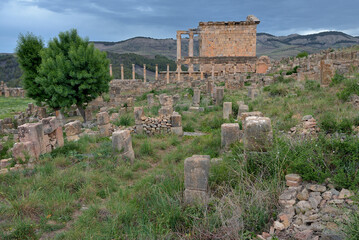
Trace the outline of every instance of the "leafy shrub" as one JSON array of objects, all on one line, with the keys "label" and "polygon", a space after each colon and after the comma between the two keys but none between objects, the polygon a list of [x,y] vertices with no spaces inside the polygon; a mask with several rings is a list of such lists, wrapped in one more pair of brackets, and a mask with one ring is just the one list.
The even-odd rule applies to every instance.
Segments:
[{"label": "leafy shrub", "polygon": [[296,57],[299,58],[309,57],[308,56],[308,52],[304,51],[299,53],[298,53]]},{"label": "leafy shrub", "polygon": [[343,100],[344,101],[348,101],[353,94],[359,95],[359,89],[358,78],[354,79],[349,79],[345,80],[345,87],[341,92],[337,93],[339,99]]},{"label": "leafy shrub", "polygon": [[248,81],[247,80],[244,84],[244,86],[251,86],[251,83]]},{"label": "leafy shrub", "polygon": [[183,127],[183,131],[186,132],[194,132],[195,131],[193,125],[190,123],[186,123]]},{"label": "leafy shrub", "polygon": [[345,79],[345,77],[337,72],[336,72],[333,78],[332,79],[330,86],[331,86],[342,83]]},{"label": "leafy shrub", "polygon": [[298,70],[299,66],[295,66],[294,68],[286,72],[286,75],[292,75],[293,73],[297,73],[297,68]]},{"label": "leafy shrub", "polygon": [[289,83],[294,81],[294,79],[292,78],[285,78],[281,75],[275,79],[275,83]]},{"label": "leafy shrub", "polygon": [[353,121],[353,125],[355,126],[359,126],[359,116],[358,116],[354,118]]},{"label": "leafy shrub", "polygon": [[327,133],[333,133],[337,131],[338,127],[337,125],[338,125],[334,116],[332,113],[327,113],[323,115],[321,119],[321,129],[322,129]]},{"label": "leafy shrub", "polygon": [[267,86],[263,88],[263,91],[270,92],[268,93],[272,96],[286,96],[288,93],[289,92],[287,87],[285,85],[281,84],[273,84],[268,86]]},{"label": "leafy shrub", "polygon": [[318,81],[310,80],[306,80],[304,86],[306,90],[312,91],[316,91],[320,89],[320,83],[316,82]]},{"label": "leafy shrub", "polygon": [[349,134],[350,133],[353,131],[352,128],[353,122],[350,120],[346,118],[344,118],[338,125],[338,131],[340,132]]},{"label": "leafy shrub", "polygon": [[225,82],[221,82],[216,85],[218,86],[225,86]]},{"label": "leafy shrub", "polygon": [[118,125],[124,126],[130,126],[134,124],[134,119],[128,114],[121,116],[118,122],[117,122],[118,121],[115,121],[115,125],[117,125],[117,124],[118,123]]}]

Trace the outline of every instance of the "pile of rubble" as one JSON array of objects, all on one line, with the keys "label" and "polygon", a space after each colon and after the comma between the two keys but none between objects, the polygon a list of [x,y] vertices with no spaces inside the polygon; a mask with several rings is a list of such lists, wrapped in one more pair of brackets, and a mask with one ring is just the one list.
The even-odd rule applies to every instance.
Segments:
[{"label": "pile of rubble", "polygon": [[302,122],[298,125],[294,127],[292,127],[288,133],[292,136],[299,136],[302,138],[310,138],[317,137],[318,132],[319,134],[320,129],[317,125],[317,123],[315,119],[310,115],[307,115],[302,118]]},{"label": "pile of rubble", "polygon": [[281,211],[278,216],[278,220],[274,222],[269,233],[264,232],[261,236],[257,236],[261,239],[272,239],[272,235],[280,239],[314,240],[321,239],[344,239],[343,233],[341,227],[354,211],[358,211],[358,208],[350,198],[355,194],[345,188],[338,192],[328,178],[324,184],[310,184],[302,181],[302,178],[296,174],[290,174],[286,176],[286,183],[288,187],[282,193],[279,198],[279,203],[281,207]]}]

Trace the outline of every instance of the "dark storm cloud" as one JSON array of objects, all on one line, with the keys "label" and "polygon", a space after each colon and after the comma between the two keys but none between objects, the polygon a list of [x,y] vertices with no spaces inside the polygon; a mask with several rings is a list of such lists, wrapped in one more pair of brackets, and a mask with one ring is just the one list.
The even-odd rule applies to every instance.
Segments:
[{"label": "dark storm cloud", "polygon": [[357,0],[336,1],[330,0],[277,0],[273,1],[265,0],[191,0],[174,1],[166,0],[94,0],[90,1],[80,0],[0,0],[0,52],[13,52],[16,45],[16,40],[19,33],[30,32],[41,36],[46,40],[56,36],[61,31],[77,28],[81,36],[87,36],[92,40],[117,41],[137,36],[145,36],[157,38],[164,38],[175,37],[176,30],[194,28],[198,25],[198,21],[238,21],[245,20],[246,16],[250,14],[256,15],[262,22],[258,27],[258,32],[265,32],[276,35],[285,35],[295,33],[305,34],[328,30],[340,30],[352,35],[359,35],[359,19],[357,15],[359,4]]}]

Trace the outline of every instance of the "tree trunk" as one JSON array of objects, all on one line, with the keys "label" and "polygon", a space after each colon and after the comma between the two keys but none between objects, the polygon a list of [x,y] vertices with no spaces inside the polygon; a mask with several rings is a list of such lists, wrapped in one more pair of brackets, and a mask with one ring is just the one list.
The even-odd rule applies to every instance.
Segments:
[{"label": "tree trunk", "polygon": [[77,105],[77,107],[80,113],[84,120],[84,123],[86,123],[86,117],[85,110],[82,105]]}]

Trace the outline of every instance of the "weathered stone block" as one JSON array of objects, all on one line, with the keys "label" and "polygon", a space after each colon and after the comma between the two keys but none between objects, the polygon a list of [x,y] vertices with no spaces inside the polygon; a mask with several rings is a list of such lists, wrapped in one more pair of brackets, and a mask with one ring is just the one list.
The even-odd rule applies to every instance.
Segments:
[{"label": "weathered stone block", "polygon": [[142,120],[144,116],[144,112],[143,107],[135,107],[134,110],[135,123],[138,124],[142,124]]},{"label": "weathered stone block", "polygon": [[192,106],[199,106],[200,102],[200,89],[196,88],[194,88],[193,91],[194,92],[192,104],[194,105]]},{"label": "weathered stone block", "polygon": [[134,152],[132,146],[132,140],[131,135],[129,130],[120,130],[122,131],[117,131],[112,134],[112,145],[114,150],[118,151],[124,156],[127,158],[133,163],[133,162],[135,158]]},{"label": "weathered stone block", "polygon": [[35,146],[36,152],[40,152],[40,154],[46,153],[46,146],[43,138],[44,134],[43,127],[42,123],[27,123],[18,127],[18,134],[20,142],[30,142],[28,141],[34,142]]},{"label": "weathered stone block", "polygon": [[259,117],[264,117],[263,113],[262,113],[258,111],[253,111],[255,112],[245,112],[241,113],[240,118],[240,119],[243,123],[245,121],[247,117],[254,117],[252,116]]},{"label": "weathered stone block", "polygon": [[210,156],[206,155],[193,155],[192,157],[185,159],[184,166],[185,190],[184,197],[186,203],[193,203],[199,201],[200,204],[207,200],[208,196],[208,183],[210,163]]},{"label": "weathered stone block", "polygon": [[101,112],[96,115],[97,119],[97,124],[100,125],[105,125],[109,123],[110,122],[108,113],[106,112]]},{"label": "weathered stone block", "polygon": [[100,125],[98,126],[100,135],[105,137],[110,136],[112,132],[111,131],[111,125],[109,122],[108,124],[102,125]]},{"label": "weathered stone block", "polygon": [[33,161],[34,159],[38,159],[41,153],[40,149],[39,148],[34,141],[25,141],[25,142],[15,143],[15,144],[12,150],[13,157],[16,159],[20,159],[23,161],[27,160],[27,158],[29,158],[28,160]]},{"label": "weathered stone block", "polygon": [[50,117],[48,118],[43,118],[42,121],[44,134],[49,134],[53,132],[59,127],[60,127],[59,121],[55,118],[57,117]]},{"label": "weathered stone block", "polygon": [[147,97],[147,102],[149,107],[155,106],[154,105],[155,103],[154,98],[154,94],[148,94]]},{"label": "weathered stone block", "polygon": [[68,123],[64,126],[65,128],[65,132],[67,137],[68,137],[80,134],[81,133],[81,129],[82,125],[80,121],[76,120],[76,121]]},{"label": "weathered stone block", "polygon": [[170,118],[172,128],[173,127],[180,127],[182,126],[181,122],[182,116],[176,112],[173,112],[173,113]]},{"label": "weathered stone block", "polygon": [[175,134],[179,136],[183,136],[183,127],[181,126],[179,127],[171,127],[171,131],[174,135]]},{"label": "weathered stone block", "polygon": [[232,113],[232,102],[224,102],[223,105],[223,119],[229,119],[229,118]]},{"label": "weathered stone block", "polygon": [[244,147],[246,151],[265,152],[271,147],[272,143],[273,136],[271,124],[271,120],[266,117],[247,117],[245,121],[243,141],[244,143]]},{"label": "weathered stone block", "polygon": [[216,92],[215,90],[216,94],[215,97],[216,105],[221,105],[223,101],[224,95],[224,87],[216,87]]},{"label": "weathered stone block", "polygon": [[227,123],[221,125],[221,146],[224,148],[228,148],[231,144],[239,141],[240,139],[240,131],[239,124],[237,123]]},{"label": "weathered stone block", "polygon": [[173,108],[169,106],[163,106],[159,109],[158,114],[159,112],[159,116],[167,116],[172,114],[173,110]]}]

